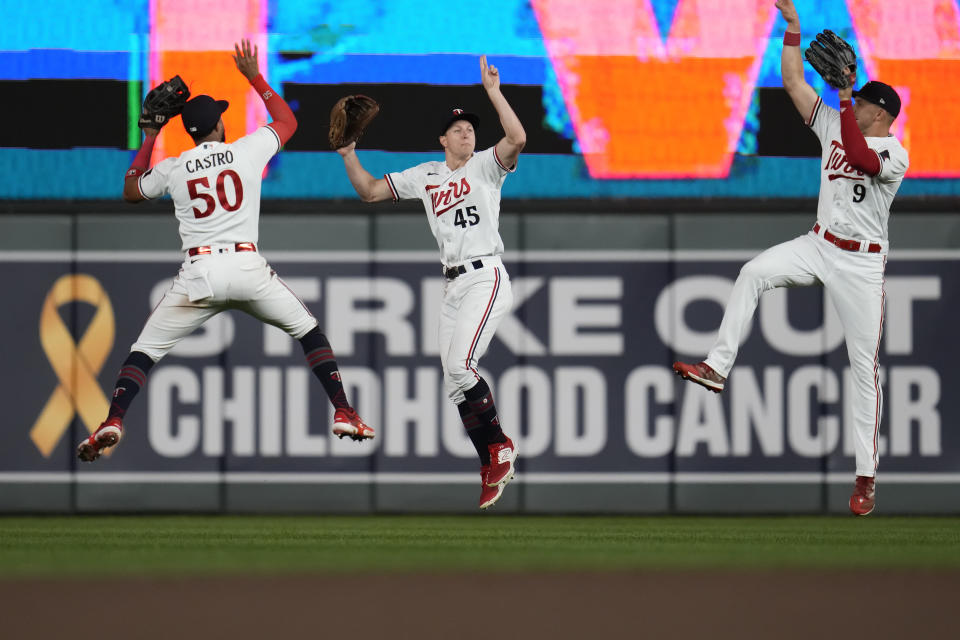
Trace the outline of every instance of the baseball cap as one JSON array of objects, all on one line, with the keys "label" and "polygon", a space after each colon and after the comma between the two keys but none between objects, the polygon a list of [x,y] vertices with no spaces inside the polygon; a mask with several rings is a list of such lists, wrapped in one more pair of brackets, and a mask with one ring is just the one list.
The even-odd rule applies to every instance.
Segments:
[{"label": "baseball cap", "polygon": [[223,113],[229,106],[228,101],[222,100],[218,101],[207,95],[198,95],[185,103],[181,116],[186,131],[195,138],[206,136],[215,128]]},{"label": "baseball cap", "polygon": [[858,90],[853,91],[853,96],[859,99],[862,99],[881,107],[889,113],[896,119],[901,109],[901,100],[897,93],[891,86],[879,81],[870,81]]},{"label": "baseball cap", "polygon": [[453,123],[459,120],[465,120],[471,123],[475,131],[479,128],[479,117],[476,115],[465,111],[461,108],[455,108],[445,112],[443,119],[443,125],[440,134],[445,135],[447,131]]}]

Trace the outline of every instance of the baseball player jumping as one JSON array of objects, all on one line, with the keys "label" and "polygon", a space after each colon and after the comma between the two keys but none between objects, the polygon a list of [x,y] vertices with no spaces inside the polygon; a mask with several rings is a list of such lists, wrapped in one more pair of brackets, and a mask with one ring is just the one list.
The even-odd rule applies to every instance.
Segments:
[{"label": "baseball player jumping", "polygon": [[[807,234],[764,251],[742,268],[725,311],[717,341],[704,361],[693,365],[676,361],[673,368],[681,377],[721,393],[762,292],[779,287],[823,285],[842,322],[853,379],[853,427],[855,432],[856,482],[848,505],[855,515],[868,515],[875,507],[875,475],[878,463],[878,436],[883,400],[877,371],[884,307],[884,274],[888,248],[888,222],[890,206],[908,167],[908,153],[889,132],[902,104],[894,88],[874,80],[853,92],[854,75],[847,66],[835,84],[839,87],[840,111],[826,105],[804,78],[799,17],[792,0],[775,1],[787,24],[781,62],[783,85],[799,112],[821,141],[822,151],[821,182],[816,224]],[[828,31],[826,43],[839,41],[843,47],[850,48]]]},{"label": "baseball player jumping", "polygon": [[438,124],[439,141],[445,152],[444,161],[427,162],[377,179],[363,168],[355,151],[355,141],[339,149],[350,181],[364,202],[407,199],[422,200],[428,221],[440,249],[444,289],[439,326],[439,343],[446,390],[451,400],[457,405],[463,424],[481,459],[481,510],[490,507],[499,499],[507,483],[513,478],[517,452],[512,440],[503,433],[489,386],[477,371],[478,361],[486,351],[500,321],[513,306],[510,280],[501,260],[504,247],[498,230],[501,188],[508,173],[513,172],[527,138],[523,126],[501,92],[499,71],[482,56],[480,62],[482,83],[500,119],[505,135],[494,147],[474,153],[479,117],[460,109],[445,112]]},{"label": "baseball player jumping", "polygon": [[[144,125],[145,140],[125,177],[123,198],[130,203],[172,195],[186,259],[175,280],[149,318],[120,371],[106,421],[77,447],[79,459],[94,462],[104,450],[119,443],[123,433],[122,421],[134,397],[144,385],[151,367],[181,340],[215,314],[228,309],[238,309],[279,328],[300,341],[311,369],[321,382],[335,408],[334,434],[360,440],[374,437],[374,430],[362,422],[347,400],[331,345],[319,328],[317,320],[269,266],[257,249],[262,174],[267,163],[297,129],[297,120],[286,102],[275,93],[258,71],[257,50],[246,40],[235,47],[235,66],[263,99],[273,122],[231,143],[226,143],[222,114],[229,104],[201,94],[183,104],[182,124],[198,146],[147,169],[159,127]],[[146,112],[140,121],[154,126],[155,121]]]}]

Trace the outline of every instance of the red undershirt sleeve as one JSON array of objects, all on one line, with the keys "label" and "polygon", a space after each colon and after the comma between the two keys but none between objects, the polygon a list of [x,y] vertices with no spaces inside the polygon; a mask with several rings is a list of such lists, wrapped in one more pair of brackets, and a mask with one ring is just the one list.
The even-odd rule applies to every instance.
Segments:
[{"label": "red undershirt sleeve", "polygon": [[279,95],[275,93],[261,74],[256,77],[250,83],[262,98],[269,113],[273,120],[269,125],[277,134],[280,139],[281,146],[287,142],[296,130],[298,121],[289,106]]},{"label": "red undershirt sleeve", "polygon": [[877,176],[881,170],[881,162],[877,153],[867,145],[866,141],[857,124],[854,114],[851,100],[842,100],[840,105],[841,139],[849,163],[853,167],[866,173],[871,176]]},{"label": "red undershirt sleeve", "polygon": [[156,136],[146,136],[132,163],[126,173],[124,178],[137,177],[147,171],[149,162],[156,139]]}]

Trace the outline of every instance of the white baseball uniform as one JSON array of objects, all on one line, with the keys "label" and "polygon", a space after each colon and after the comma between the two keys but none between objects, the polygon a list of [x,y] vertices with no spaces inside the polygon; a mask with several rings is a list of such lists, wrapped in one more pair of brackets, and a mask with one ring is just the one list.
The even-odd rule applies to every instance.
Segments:
[{"label": "white baseball uniform", "polygon": [[507,174],[516,169],[504,167],[497,156],[495,146],[475,154],[459,169],[451,171],[444,161],[427,162],[398,173],[385,174],[385,178],[395,200],[420,199],[423,203],[430,227],[437,240],[445,273],[452,269],[458,274],[454,279],[445,278],[438,335],[447,393],[455,405],[465,401],[463,391],[471,388],[479,381],[478,361],[486,351],[499,323],[512,307],[513,298],[509,277],[502,263],[503,243],[498,231],[501,188]]},{"label": "white baseball uniform", "polygon": [[895,137],[866,137],[866,144],[879,156],[881,167],[879,174],[871,177],[849,165],[841,139],[840,113],[818,100],[807,123],[819,138],[822,148],[821,183],[816,226],[805,235],[766,250],[742,267],[725,311],[718,338],[705,362],[723,377],[728,376],[762,293],[773,288],[823,285],[842,322],[854,382],[853,413],[857,475],[874,477],[878,462],[877,440],[882,408],[882,395],[878,375],[878,360],[884,308],[884,273],[888,248],[887,224],[890,206],[908,167],[908,154]]},{"label": "white baseball uniform", "polygon": [[187,254],[177,277],[149,318],[132,350],[144,352],[155,361],[159,360],[181,339],[191,333],[209,318],[225,309],[239,309],[282,329],[295,338],[300,338],[318,324],[307,308],[276,274],[257,250],[262,175],[267,162],[281,148],[280,138],[271,126],[264,126],[232,143],[204,142],[174,158],[165,159],[139,177],[138,186],[142,197],[153,199],[169,193],[174,203],[183,249]]}]

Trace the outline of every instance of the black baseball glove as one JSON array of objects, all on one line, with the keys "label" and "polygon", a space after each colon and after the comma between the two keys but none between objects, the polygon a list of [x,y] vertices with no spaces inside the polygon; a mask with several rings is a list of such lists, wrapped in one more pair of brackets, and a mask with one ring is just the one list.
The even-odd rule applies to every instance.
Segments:
[{"label": "black baseball glove", "polygon": [[151,89],[144,100],[142,110],[138,124],[140,128],[161,129],[173,117],[180,114],[186,102],[190,96],[190,91],[178,74],[172,78]]},{"label": "black baseball glove", "polygon": [[375,100],[367,96],[358,94],[341,98],[331,109],[328,137],[331,148],[335,150],[346,146],[359,139],[365,129],[379,112],[379,105]]},{"label": "black baseball glove", "polygon": [[830,30],[825,30],[818,34],[805,53],[805,58],[828,84],[835,89],[845,89],[851,86],[850,76],[855,74],[857,68],[855,52],[849,44]]}]

